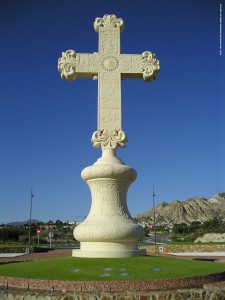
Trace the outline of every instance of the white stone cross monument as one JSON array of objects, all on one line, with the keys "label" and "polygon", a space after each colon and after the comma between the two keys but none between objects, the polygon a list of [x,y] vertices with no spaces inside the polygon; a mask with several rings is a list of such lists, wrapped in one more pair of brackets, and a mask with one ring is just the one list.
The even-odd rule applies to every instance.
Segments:
[{"label": "white stone cross monument", "polygon": [[126,133],[122,131],[121,124],[121,79],[130,78],[142,78],[146,81],[151,81],[155,79],[159,69],[159,62],[151,52],[147,51],[141,54],[120,54],[120,33],[124,27],[124,23],[122,19],[118,18],[114,15],[106,15],[102,18],[96,18],[94,25],[95,31],[99,33],[99,52],[91,54],[83,54],[70,50],[63,52],[58,64],[58,69],[61,73],[61,77],[71,81],[77,78],[92,78],[98,80],[98,130],[92,134],[92,140],[94,147],[102,147],[102,157],[95,162],[94,165],[88,167],[83,170],[81,176],[88,183],[92,196],[92,205],[88,216],[85,221],[76,227],[74,231],[74,237],[81,242],[81,246],[79,250],[73,250],[73,256],[80,257],[123,257],[141,255],[145,255],[144,251],[138,249],[138,242],[144,237],[144,230],[138,223],[133,220],[128,210],[126,198],[128,188],[132,182],[136,179],[136,171],[132,168],[126,165],[117,157],[116,153],[117,147],[124,147],[127,141]]}]

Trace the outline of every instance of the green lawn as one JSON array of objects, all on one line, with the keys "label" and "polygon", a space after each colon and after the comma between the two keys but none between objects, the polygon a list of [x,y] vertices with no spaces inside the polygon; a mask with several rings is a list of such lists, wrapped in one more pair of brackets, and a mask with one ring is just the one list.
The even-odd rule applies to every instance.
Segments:
[{"label": "green lawn", "polygon": [[[186,259],[167,258],[146,256],[146,257],[117,258],[111,259],[78,258],[73,257],[59,258],[29,262],[16,263],[10,264],[0,265],[0,275],[29,278],[44,279],[52,279],[76,281],[89,280],[144,280],[166,278],[188,277],[189,276],[203,275],[225,271],[225,265],[211,262],[186,260]],[[103,274],[110,274],[108,277],[98,276]],[[155,272],[152,270],[155,268]]]}]

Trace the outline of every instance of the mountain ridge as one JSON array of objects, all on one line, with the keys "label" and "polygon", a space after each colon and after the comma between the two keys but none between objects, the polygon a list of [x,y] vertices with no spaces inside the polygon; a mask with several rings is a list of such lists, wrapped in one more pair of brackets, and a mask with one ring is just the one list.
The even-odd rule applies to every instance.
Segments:
[{"label": "mountain ridge", "polygon": [[[31,220],[26,220],[28,221],[16,221],[8,223],[5,225],[13,226],[17,227],[15,226],[29,225],[30,221]],[[31,222],[31,224],[37,224],[42,223],[44,222],[34,219],[32,219]]]},{"label": "mountain ridge", "polygon": [[[204,197],[191,197],[184,201],[175,200],[170,203],[164,201],[160,203],[155,208],[155,213],[156,221],[163,223],[175,224],[184,223],[188,224],[194,221],[204,222],[217,216],[225,217],[225,193],[219,193],[208,199]],[[139,214],[135,217],[138,221],[142,219],[153,219],[154,215],[154,209],[152,209],[143,213]]]}]

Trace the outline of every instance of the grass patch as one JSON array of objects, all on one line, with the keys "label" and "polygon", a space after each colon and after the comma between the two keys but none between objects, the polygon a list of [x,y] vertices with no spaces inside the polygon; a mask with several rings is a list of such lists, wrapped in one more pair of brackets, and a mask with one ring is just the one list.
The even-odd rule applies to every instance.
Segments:
[{"label": "grass patch", "polygon": [[[86,281],[89,280],[145,280],[167,278],[177,278],[210,274],[225,271],[225,265],[217,263],[172,258],[160,257],[151,257],[147,256],[145,257],[117,258],[112,259],[108,258],[97,259],[93,258],[77,258],[73,257],[59,258],[12,264],[8,264],[0,265],[0,275],[17,277],[52,280]],[[108,277],[104,277],[104,274],[109,274]],[[103,278],[99,276],[103,274]],[[153,271],[154,268],[156,272]]]}]

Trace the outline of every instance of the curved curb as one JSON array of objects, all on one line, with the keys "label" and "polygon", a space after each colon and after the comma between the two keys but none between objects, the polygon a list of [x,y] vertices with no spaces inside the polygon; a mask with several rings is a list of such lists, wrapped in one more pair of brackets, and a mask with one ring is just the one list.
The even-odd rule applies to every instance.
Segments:
[{"label": "curved curb", "polygon": [[180,289],[191,288],[202,288],[206,284],[223,281],[225,280],[225,271],[219,273],[211,274],[203,276],[199,276],[171,279],[149,280],[138,280],[116,281],[71,281],[49,280],[30,279],[22,278],[9,277],[5,276],[0,276],[0,289],[5,290],[9,290],[44,291],[55,292],[53,291],[70,292],[79,292],[83,291],[88,292],[110,292],[133,291],[159,291]]}]

